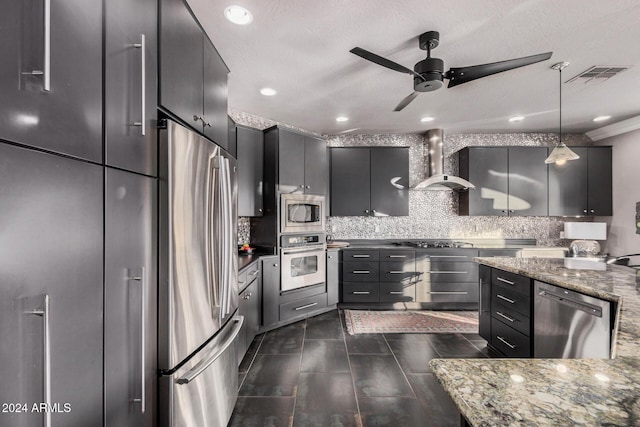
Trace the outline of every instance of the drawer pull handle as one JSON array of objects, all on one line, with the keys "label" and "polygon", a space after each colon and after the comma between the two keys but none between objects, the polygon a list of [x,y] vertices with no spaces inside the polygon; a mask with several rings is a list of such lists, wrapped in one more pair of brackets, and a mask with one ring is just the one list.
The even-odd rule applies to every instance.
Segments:
[{"label": "drawer pull handle", "polygon": [[354,258],[370,258],[370,255],[357,254],[355,254],[351,256]]},{"label": "drawer pull handle", "polygon": [[504,283],[511,285],[515,285],[515,282],[511,281],[508,280],[501,277],[497,277],[497,280]]},{"label": "drawer pull handle", "polygon": [[400,291],[390,291],[389,294],[392,295],[404,295],[404,292]]},{"label": "drawer pull handle", "polygon": [[496,311],[496,314],[501,317],[507,320],[508,321],[513,323],[516,320],[498,311]]},{"label": "drawer pull handle", "polygon": [[467,274],[467,271],[449,271],[441,270],[439,271],[427,271],[427,273],[434,274]]},{"label": "drawer pull handle", "polygon": [[368,295],[371,293],[368,291],[353,291],[352,294],[355,295]]},{"label": "drawer pull handle", "polygon": [[502,337],[497,335],[496,338],[502,342],[506,345],[511,349],[515,349],[516,347],[517,346],[510,343],[505,339]]},{"label": "drawer pull handle", "polygon": [[368,270],[355,270],[351,272],[354,274],[370,274],[370,271]]},{"label": "drawer pull handle", "polygon": [[257,270],[255,271],[254,271],[250,273],[249,274],[249,275],[254,277],[258,275],[257,274],[260,272]]},{"label": "drawer pull handle", "polygon": [[312,307],[318,304],[319,303],[316,302],[308,304],[295,308],[294,310],[297,311]]},{"label": "drawer pull handle", "polygon": [[405,258],[408,256],[404,255],[389,255],[389,258]]},{"label": "drawer pull handle", "polygon": [[390,271],[387,273],[392,274],[402,274],[407,272],[401,271]]},{"label": "drawer pull handle", "polygon": [[516,302],[516,301],[503,296],[504,295],[496,294],[497,298],[499,298],[511,304],[515,304]]}]

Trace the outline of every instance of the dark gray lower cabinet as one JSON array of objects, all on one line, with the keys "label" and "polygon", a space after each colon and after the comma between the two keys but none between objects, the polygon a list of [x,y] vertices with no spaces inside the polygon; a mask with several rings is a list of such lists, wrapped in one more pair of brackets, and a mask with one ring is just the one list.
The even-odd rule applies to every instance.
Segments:
[{"label": "dark gray lower cabinet", "polygon": [[260,268],[262,283],[262,324],[265,326],[278,323],[279,319],[279,305],[280,283],[280,274],[279,255],[260,257]]},{"label": "dark gray lower cabinet", "polygon": [[157,220],[157,184],[155,179],[123,171],[106,168],[105,200],[105,393],[106,427],[135,426],[155,426],[157,368],[156,364],[157,332],[157,240],[156,236]]},{"label": "dark gray lower cabinet", "polygon": [[[0,387],[0,400],[3,404],[26,403],[29,410],[25,413],[0,411],[0,424],[4,427],[39,426],[46,425],[48,417],[52,426],[99,426],[103,424],[103,191],[103,169],[96,165],[0,143],[0,276],[0,376],[4,384]],[[60,403],[60,412],[46,414],[31,411],[33,403]],[[47,386],[52,391],[49,398],[45,392]]]},{"label": "dark gray lower cabinet", "polygon": [[339,302],[339,249],[327,249],[326,270],[327,298],[327,305],[333,305]]},{"label": "dark gray lower cabinet", "polygon": [[239,289],[241,289],[239,296],[239,301],[238,314],[244,316],[244,322],[237,341],[238,364],[240,363],[251,343],[257,334],[261,326],[261,289],[259,275],[259,264],[257,262],[244,269],[239,275]]},{"label": "dark gray lower cabinet", "polygon": [[491,268],[481,264],[479,267],[479,335],[487,340],[489,340],[491,336]]}]

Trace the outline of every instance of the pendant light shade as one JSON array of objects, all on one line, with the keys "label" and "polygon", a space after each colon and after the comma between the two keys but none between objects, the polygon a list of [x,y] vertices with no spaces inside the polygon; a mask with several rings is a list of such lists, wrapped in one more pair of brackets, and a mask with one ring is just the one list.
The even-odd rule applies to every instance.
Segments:
[{"label": "pendant light shade", "polygon": [[562,140],[562,79],[561,75],[562,71],[570,63],[566,62],[561,62],[553,65],[551,68],[559,71],[559,118],[559,141],[545,161],[546,164],[556,163],[557,164],[561,164],[569,160],[575,160],[580,158],[580,156],[571,150]]}]

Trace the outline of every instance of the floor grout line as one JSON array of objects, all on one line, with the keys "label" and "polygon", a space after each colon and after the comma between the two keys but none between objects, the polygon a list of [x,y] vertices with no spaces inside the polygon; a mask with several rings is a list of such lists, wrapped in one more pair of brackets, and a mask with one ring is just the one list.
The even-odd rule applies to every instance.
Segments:
[{"label": "floor grout line", "polygon": [[300,383],[300,379],[302,372],[302,362],[304,349],[305,339],[308,325],[308,319],[304,319],[304,325],[301,346],[300,353],[300,357],[298,369],[298,378],[293,398],[294,398],[293,409],[290,420],[290,427],[293,427],[293,423],[295,416],[297,401],[297,396],[299,391]]},{"label": "floor grout line", "polygon": [[399,362],[399,361],[395,353],[391,347],[387,338],[385,334],[382,334],[384,340],[386,344],[394,358],[404,378],[412,392],[414,396],[413,398],[417,399],[417,395],[407,377],[407,375]]},{"label": "floor grout line", "polygon": [[342,319],[340,315],[340,311],[338,308],[338,316],[342,329],[342,337],[345,348],[347,358],[347,362],[349,367],[349,372],[351,379],[355,401],[356,403],[357,417],[356,424],[361,427],[362,425],[362,415],[360,409],[357,391],[356,388],[355,379],[350,359],[350,355],[348,347],[346,340],[346,331],[345,333],[346,324],[343,324]]}]

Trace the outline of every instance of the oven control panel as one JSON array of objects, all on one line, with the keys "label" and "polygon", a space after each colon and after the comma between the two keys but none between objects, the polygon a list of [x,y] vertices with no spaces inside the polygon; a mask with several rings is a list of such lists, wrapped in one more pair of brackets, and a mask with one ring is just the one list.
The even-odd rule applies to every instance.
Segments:
[{"label": "oven control panel", "polygon": [[281,236],[281,247],[290,247],[305,246],[323,244],[325,243],[325,234],[298,234],[296,235],[285,235]]}]

